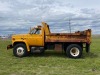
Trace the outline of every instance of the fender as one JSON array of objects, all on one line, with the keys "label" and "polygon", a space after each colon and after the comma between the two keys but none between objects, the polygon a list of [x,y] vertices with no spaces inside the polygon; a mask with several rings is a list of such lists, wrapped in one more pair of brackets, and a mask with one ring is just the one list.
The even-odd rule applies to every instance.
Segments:
[{"label": "fender", "polygon": [[28,53],[30,50],[29,46],[26,40],[17,40],[13,42],[13,46],[15,43],[25,43],[25,44],[27,48]]}]

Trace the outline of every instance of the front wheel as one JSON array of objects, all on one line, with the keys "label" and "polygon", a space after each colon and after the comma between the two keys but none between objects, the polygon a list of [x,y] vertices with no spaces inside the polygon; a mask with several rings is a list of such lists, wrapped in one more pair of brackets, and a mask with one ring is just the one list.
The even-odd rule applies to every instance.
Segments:
[{"label": "front wheel", "polygon": [[14,46],[13,51],[14,56],[18,57],[22,57],[26,56],[28,52],[27,51],[26,45],[24,44],[18,44]]},{"label": "front wheel", "polygon": [[66,55],[70,58],[80,58],[82,55],[82,47],[80,45],[74,44],[72,44],[68,46],[66,50]]}]

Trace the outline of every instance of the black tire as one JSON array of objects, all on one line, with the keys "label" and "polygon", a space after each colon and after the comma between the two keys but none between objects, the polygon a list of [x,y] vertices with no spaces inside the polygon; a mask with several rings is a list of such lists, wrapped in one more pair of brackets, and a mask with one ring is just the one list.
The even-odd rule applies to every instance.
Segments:
[{"label": "black tire", "polygon": [[70,58],[80,58],[82,55],[82,47],[80,45],[74,44],[72,44],[68,46],[66,50],[66,55]]},{"label": "black tire", "polygon": [[27,56],[28,52],[27,51],[26,45],[24,44],[18,44],[14,46],[13,51],[14,56],[18,57],[22,57]]}]

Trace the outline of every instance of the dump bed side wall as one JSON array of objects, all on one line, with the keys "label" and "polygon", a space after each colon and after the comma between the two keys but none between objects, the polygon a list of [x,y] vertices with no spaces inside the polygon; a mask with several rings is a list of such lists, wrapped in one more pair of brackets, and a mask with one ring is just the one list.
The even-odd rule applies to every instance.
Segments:
[{"label": "dump bed side wall", "polygon": [[81,32],[80,31],[73,33],[52,33],[54,34],[51,33],[50,35],[46,35],[45,43],[46,42],[82,42],[91,43],[91,30],[89,29]]}]

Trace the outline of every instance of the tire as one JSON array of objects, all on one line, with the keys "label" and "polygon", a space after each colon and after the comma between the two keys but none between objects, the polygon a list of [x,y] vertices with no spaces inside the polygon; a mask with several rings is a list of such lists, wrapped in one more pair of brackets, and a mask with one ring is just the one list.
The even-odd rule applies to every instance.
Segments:
[{"label": "tire", "polygon": [[66,50],[66,55],[70,58],[80,58],[82,55],[82,47],[76,44],[72,44],[68,46]]},{"label": "tire", "polygon": [[27,55],[28,54],[27,49],[25,44],[18,44],[14,46],[13,51],[14,56],[19,57],[23,57]]}]

